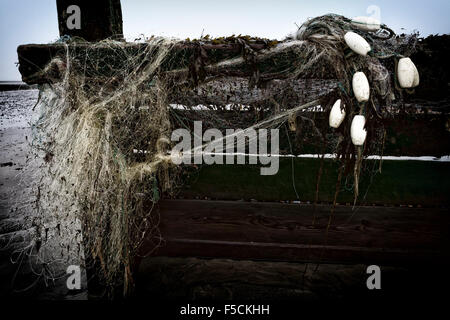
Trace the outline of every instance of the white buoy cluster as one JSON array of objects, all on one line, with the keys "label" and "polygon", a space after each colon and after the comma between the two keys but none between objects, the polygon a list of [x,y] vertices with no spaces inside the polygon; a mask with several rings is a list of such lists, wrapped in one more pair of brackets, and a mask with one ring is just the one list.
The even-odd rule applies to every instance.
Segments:
[{"label": "white buoy cluster", "polygon": [[[397,79],[401,88],[413,88],[419,85],[419,74],[416,67],[410,58],[402,58],[398,61],[397,70]],[[357,72],[353,75],[352,82],[352,87],[355,97],[359,103],[368,102],[370,95],[370,88],[368,80],[363,72]],[[365,39],[355,32],[349,31],[344,35],[344,39],[348,47],[354,52],[365,57],[371,51],[371,47]],[[353,144],[357,146],[363,145],[367,136],[367,132],[365,128],[366,118],[362,115],[355,115],[352,121],[350,133]],[[360,16],[352,19],[352,25],[361,30],[374,32],[380,29],[380,21],[371,17]],[[337,128],[341,125],[346,115],[345,106],[341,106],[341,101],[339,98],[334,104],[329,115],[329,123],[330,127]]]}]

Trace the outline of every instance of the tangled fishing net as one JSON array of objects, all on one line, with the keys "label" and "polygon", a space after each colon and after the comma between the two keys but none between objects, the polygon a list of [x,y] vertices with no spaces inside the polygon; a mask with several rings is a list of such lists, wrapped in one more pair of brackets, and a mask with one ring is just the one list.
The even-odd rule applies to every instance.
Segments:
[{"label": "tangled fishing net", "polygon": [[[358,30],[347,17],[328,15],[306,21],[296,35],[281,42],[242,36],[211,39],[207,36],[200,39],[182,41],[152,37],[138,44],[132,44],[111,40],[88,44],[79,39],[72,39],[63,43],[65,54],[53,60],[44,71],[50,76],[59,72],[61,81],[40,87],[39,118],[33,125],[35,151],[46,161],[39,180],[37,204],[42,223],[51,215],[59,221],[77,219],[82,227],[82,244],[87,257],[98,265],[101,282],[112,291],[119,286],[126,296],[133,287],[132,268],[134,260],[139,256],[144,242],[147,248],[155,248],[163,241],[158,229],[157,201],[164,196],[171,196],[182,183],[183,166],[174,166],[168,153],[172,146],[171,133],[176,128],[192,129],[194,120],[202,120],[204,128],[278,128],[285,126],[292,131],[301,130],[305,138],[316,146],[318,153],[334,153],[341,164],[336,194],[343,178],[353,175],[356,200],[362,159],[369,154],[382,154],[384,134],[383,119],[396,111],[402,100],[402,91],[396,86],[395,71],[396,59],[414,50],[415,37],[398,37],[384,25],[377,33]],[[366,116],[368,136],[364,147],[356,148],[350,140],[350,122],[356,113]],[[357,70],[365,72],[371,87],[370,101],[358,104],[352,91],[351,78]],[[316,117],[317,110],[326,115],[337,98],[343,101],[348,115],[338,130],[330,130],[327,119]],[[372,47],[372,52],[366,57],[351,52],[343,40],[344,33],[350,30],[362,35]],[[281,150],[286,154],[293,150]]]}]

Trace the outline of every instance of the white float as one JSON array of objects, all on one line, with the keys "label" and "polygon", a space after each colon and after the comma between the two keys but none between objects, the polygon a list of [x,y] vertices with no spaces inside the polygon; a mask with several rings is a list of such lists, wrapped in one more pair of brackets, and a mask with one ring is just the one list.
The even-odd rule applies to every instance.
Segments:
[{"label": "white float", "polygon": [[359,17],[354,17],[352,20],[352,24],[359,29],[366,31],[376,31],[380,29],[380,21],[372,17],[362,16],[357,16]]},{"label": "white float", "polygon": [[410,58],[401,58],[398,63],[397,70],[397,78],[399,83],[402,88],[411,88],[416,87],[419,83],[419,74],[417,69],[413,62],[412,62]]},{"label": "white float", "polygon": [[362,72],[357,72],[353,75],[352,82],[352,86],[354,94],[358,102],[363,102],[368,101],[370,94],[370,89],[368,81],[364,73]]},{"label": "white float", "polygon": [[363,55],[361,56],[366,56],[367,54],[371,49],[370,45],[368,43],[364,38],[357,34],[353,32],[349,31],[344,35],[344,39],[346,43],[350,48],[351,49],[358,54]]},{"label": "white float", "polygon": [[341,99],[338,99],[334,104],[330,112],[329,117],[329,123],[330,127],[337,128],[340,126],[344,119],[346,114],[345,109],[341,109]]},{"label": "white float", "polygon": [[351,138],[354,145],[359,146],[363,145],[365,141],[367,133],[367,132],[364,127],[365,125],[365,117],[362,115],[355,115],[352,121],[351,128]]}]

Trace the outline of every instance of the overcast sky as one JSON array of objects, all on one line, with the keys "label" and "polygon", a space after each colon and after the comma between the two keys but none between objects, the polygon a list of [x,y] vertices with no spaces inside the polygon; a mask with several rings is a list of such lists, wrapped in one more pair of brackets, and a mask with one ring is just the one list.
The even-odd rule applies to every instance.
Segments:
[{"label": "overcast sky", "polygon": [[[376,10],[366,11],[375,5],[379,10],[381,21],[391,27],[398,33],[418,30],[422,35],[450,33],[450,0],[412,0],[406,1],[384,0],[377,1],[325,0],[223,0],[219,1],[209,0],[121,0],[122,6],[125,38],[132,40],[142,34],[149,36],[153,34],[181,38],[198,38],[202,33],[217,36],[237,34],[247,34],[261,37],[282,39],[296,29],[295,22],[299,25],[308,18],[329,13],[336,13],[350,17],[377,14]],[[16,47],[21,44],[53,42],[59,38],[57,21],[56,0],[0,0],[0,80],[20,80],[20,75],[15,64],[17,60]]]}]

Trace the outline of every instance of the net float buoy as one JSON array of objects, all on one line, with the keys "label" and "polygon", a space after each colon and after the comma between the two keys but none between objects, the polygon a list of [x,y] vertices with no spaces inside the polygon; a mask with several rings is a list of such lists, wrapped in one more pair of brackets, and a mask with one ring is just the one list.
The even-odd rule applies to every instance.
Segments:
[{"label": "net float buoy", "polygon": [[358,54],[364,56],[366,56],[369,51],[371,51],[371,48],[368,42],[362,37],[356,33],[349,31],[344,35],[344,39],[349,48],[351,49]]},{"label": "net float buoy", "polygon": [[372,17],[362,16],[357,16],[359,17],[354,17],[351,22],[354,26],[361,30],[368,31],[376,31],[380,29],[380,22],[379,20]]},{"label": "net float buoy", "polygon": [[340,126],[343,121],[345,117],[346,113],[344,108],[341,109],[341,99],[338,99],[334,104],[330,112],[329,117],[329,123],[330,127],[337,128]]},{"label": "net float buoy", "polygon": [[418,71],[416,67],[410,58],[401,58],[398,63],[397,70],[397,75],[398,81],[401,87],[404,88],[411,88],[416,87],[419,83],[419,75]]},{"label": "net float buoy", "polygon": [[358,102],[363,102],[368,101],[370,94],[370,89],[368,81],[364,73],[362,72],[357,72],[353,75],[352,82],[352,86],[354,94]]},{"label": "net float buoy", "polygon": [[362,115],[355,115],[352,121],[351,126],[351,135],[352,143],[357,146],[360,146],[364,144],[366,138],[367,132],[364,127],[365,125],[365,117]]}]

